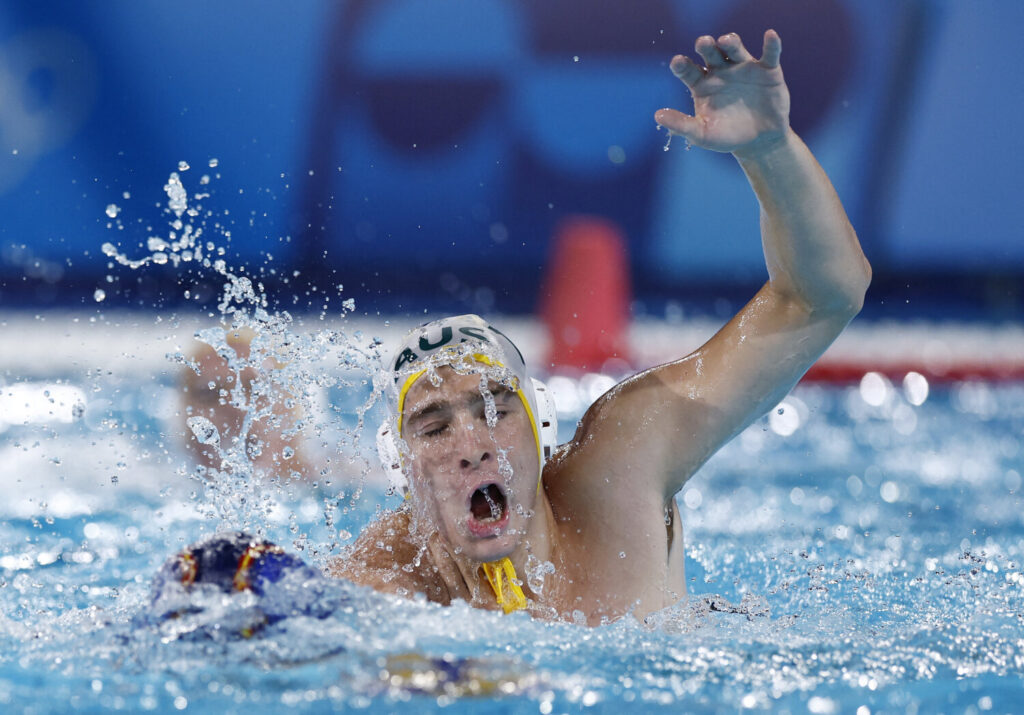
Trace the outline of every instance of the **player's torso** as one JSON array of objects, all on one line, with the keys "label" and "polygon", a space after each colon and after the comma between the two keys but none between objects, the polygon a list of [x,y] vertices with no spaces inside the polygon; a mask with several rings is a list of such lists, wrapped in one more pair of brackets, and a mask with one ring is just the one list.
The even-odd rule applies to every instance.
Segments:
[{"label": "player's torso", "polygon": [[593,626],[605,619],[612,620],[630,612],[639,617],[674,604],[686,596],[683,532],[674,500],[666,506],[651,498],[638,495],[632,499],[620,499],[620,503],[605,503],[592,509],[574,510],[556,502],[552,504],[559,530],[559,548],[555,556],[561,567],[551,594],[558,603],[552,603],[562,615],[572,617],[574,611],[580,611]]}]

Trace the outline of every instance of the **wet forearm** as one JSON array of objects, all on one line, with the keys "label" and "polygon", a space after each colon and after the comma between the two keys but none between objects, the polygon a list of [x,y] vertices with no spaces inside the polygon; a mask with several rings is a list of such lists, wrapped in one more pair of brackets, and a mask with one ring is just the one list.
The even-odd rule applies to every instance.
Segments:
[{"label": "wet forearm", "polygon": [[773,287],[780,292],[798,297],[812,310],[833,310],[855,312],[859,309],[871,275],[870,268],[840,201],[826,174],[801,139],[791,131],[771,145],[747,154],[737,153],[737,157],[760,202],[762,239],[768,271]]}]

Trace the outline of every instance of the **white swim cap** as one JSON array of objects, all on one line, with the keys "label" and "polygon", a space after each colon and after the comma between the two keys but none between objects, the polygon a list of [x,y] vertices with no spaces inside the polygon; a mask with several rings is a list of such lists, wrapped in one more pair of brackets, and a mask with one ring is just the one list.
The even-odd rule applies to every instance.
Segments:
[{"label": "white swim cap", "polygon": [[537,447],[540,471],[557,442],[557,416],[553,400],[543,383],[528,376],[525,363],[521,353],[508,337],[476,315],[468,314],[433,321],[411,330],[397,349],[388,367],[387,405],[391,414],[378,431],[377,440],[378,453],[394,487],[407,494],[408,482],[402,468],[403,460],[401,450],[402,412],[407,392],[419,378],[441,367],[466,362],[481,363],[494,371],[489,377],[512,388],[522,401],[530,421]]}]

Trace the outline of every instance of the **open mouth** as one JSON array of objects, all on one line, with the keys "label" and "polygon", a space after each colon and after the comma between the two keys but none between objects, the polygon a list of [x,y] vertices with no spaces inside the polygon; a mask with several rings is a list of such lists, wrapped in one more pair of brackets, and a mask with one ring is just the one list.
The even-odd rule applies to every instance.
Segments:
[{"label": "open mouth", "polygon": [[507,521],[508,514],[507,499],[503,489],[497,483],[490,483],[477,488],[470,497],[469,502],[470,517],[468,521],[470,530],[474,533],[481,536],[497,534],[497,529]]}]

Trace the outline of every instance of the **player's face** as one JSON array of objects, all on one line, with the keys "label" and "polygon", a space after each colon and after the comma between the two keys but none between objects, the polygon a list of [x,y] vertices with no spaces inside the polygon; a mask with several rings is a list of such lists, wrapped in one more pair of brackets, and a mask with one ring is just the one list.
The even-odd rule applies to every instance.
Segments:
[{"label": "player's face", "polygon": [[[446,366],[437,371],[443,380],[436,386],[425,376],[412,385],[404,402],[402,434],[411,451],[410,480],[414,503],[450,545],[474,561],[490,561],[510,555],[522,539],[536,500],[539,471],[537,448],[529,417],[519,395],[492,381],[482,387],[480,374],[459,374]],[[493,398],[494,415],[489,425],[487,403]]]}]

